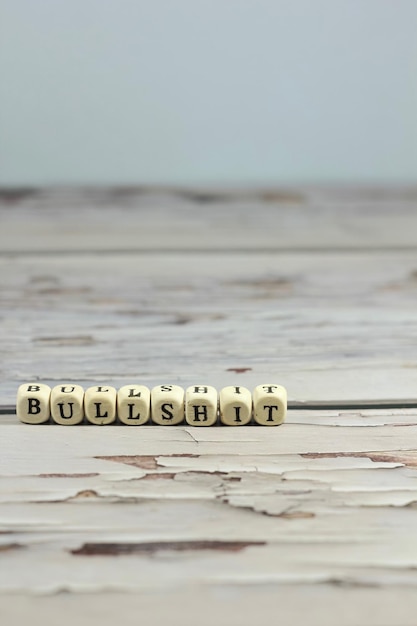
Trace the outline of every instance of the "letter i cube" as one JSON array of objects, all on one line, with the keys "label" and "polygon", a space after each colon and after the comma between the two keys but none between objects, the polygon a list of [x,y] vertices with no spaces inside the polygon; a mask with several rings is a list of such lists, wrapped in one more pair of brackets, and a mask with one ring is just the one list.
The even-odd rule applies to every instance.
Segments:
[{"label": "letter i cube", "polygon": [[19,420],[28,424],[39,424],[47,422],[50,417],[50,401],[51,389],[48,385],[39,383],[26,383],[19,386],[17,394],[16,409],[16,413]]},{"label": "letter i cube", "polygon": [[217,391],[213,386],[191,386],[186,389],[185,412],[186,422],[191,425],[196,426],[211,426],[215,424],[217,420],[218,402],[218,396]]},{"label": "letter i cube", "polygon": [[248,424],[250,422],[252,415],[252,396],[250,392],[247,388],[239,386],[229,386],[223,388],[220,392],[219,396],[220,414],[220,419],[223,424],[230,426],[239,426]]},{"label": "letter i cube", "polygon": [[258,424],[268,426],[273,426],[282,424],[285,420],[287,408],[287,394],[286,390],[283,386],[272,384],[255,386],[253,394],[254,419]]}]

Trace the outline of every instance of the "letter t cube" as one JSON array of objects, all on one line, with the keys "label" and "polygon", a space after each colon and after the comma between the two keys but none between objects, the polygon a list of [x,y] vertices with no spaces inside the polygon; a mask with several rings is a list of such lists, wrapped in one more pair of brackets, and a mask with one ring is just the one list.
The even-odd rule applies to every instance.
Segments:
[{"label": "letter t cube", "polygon": [[253,394],[254,420],[259,424],[267,426],[274,426],[282,424],[285,420],[287,408],[287,394],[286,389],[282,386],[274,384],[263,385],[255,387]]}]

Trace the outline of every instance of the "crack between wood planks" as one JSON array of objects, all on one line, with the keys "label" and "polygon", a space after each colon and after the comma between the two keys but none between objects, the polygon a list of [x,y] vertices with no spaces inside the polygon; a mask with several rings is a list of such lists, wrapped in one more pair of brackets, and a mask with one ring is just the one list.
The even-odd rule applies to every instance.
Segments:
[{"label": "crack between wood planks", "polygon": [[[279,582],[274,574],[260,577],[228,577],[224,579],[214,578],[208,579],[199,577],[198,581],[193,581],[200,592],[203,585],[206,589],[227,588],[238,588],[247,590],[261,586],[273,585],[287,588],[305,586],[311,587],[312,589],[320,587],[337,587],[362,589],[374,588],[383,590],[398,586],[398,584],[390,582],[357,579],[353,576],[331,576],[321,575],[305,577],[301,575],[293,576],[288,580],[284,580],[280,577]],[[5,591],[0,590],[0,596],[10,593],[17,594],[23,594],[33,598],[43,598],[71,594],[75,596],[87,592],[85,588],[80,589],[80,585],[59,584],[54,587],[50,586],[46,589],[37,589],[20,587]],[[89,585],[88,594],[121,594],[131,595],[136,594],[141,590],[134,586],[119,585],[115,583],[114,585],[100,584],[95,586]],[[183,589],[182,585],[176,584],[164,587],[164,592],[169,593]],[[408,582],[401,582],[401,587],[412,589],[416,588],[415,584]],[[186,586],[187,591],[192,592],[194,587],[188,582]],[[396,626],[409,626],[399,622]],[[409,571],[405,567],[403,571]],[[158,591],[157,586],[154,591]]]},{"label": "crack between wood planks", "polygon": [[186,428],[183,430],[191,437],[192,441],[196,443],[198,446],[199,442],[196,438],[195,438],[190,429]]},{"label": "crack between wood planks", "polygon": [[0,250],[0,258],[15,258],[20,257],[27,258],[36,257],[40,258],[47,257],[98,256],[166,256],[174,254],[180,254],[186,256],[218,255],[220,254],[229,256],[242,255],[296,255],[301,254],[336,255],[365,253],[369,255],[385,253],[392,253],[402,254],[417,251],[417,246],[412,245],[396,246],[367,246],[319,246],[315,247],[309,246],[253,247],[245,246],[232,248],[228,247],[181,247],[125,248],[81,249],[75,248],[40,250],[34,249]]},{"label": "crack between wood planks", "polygon": [[[288,411],[299,410],[313,411],[330,410],[348,411],[351,410],[369,410],[373,409],[377,410],[390,409],[417,409],[417,400],[408,398],[400,398],[398,399],[376,400],[370,399],[343,401],[308,401],[300,401],[294,400],[288,402]],[[10,405],[0,405],[0,415],[15,415],[16,406]]]}]

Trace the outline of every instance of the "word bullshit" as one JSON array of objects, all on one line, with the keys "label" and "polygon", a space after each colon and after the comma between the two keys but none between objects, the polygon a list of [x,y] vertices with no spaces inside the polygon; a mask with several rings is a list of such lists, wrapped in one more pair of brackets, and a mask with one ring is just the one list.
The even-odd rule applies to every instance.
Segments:
[{"label": "word bullshit", "polygon": [[285,420],[287,408],[287,393],[283,386],[276,384],[264,384],[256,386],[252,394],[247,388],[240,386],[226,386],[218,393],[214,387],[206,385],[196,385],[188,387],[185,391],[182,387],[171,384],[155,386],[151,391],[147,386],[136,384],[126,385],[117,390],[113,387],[100,385],[91,387],[85,390],[79,385],[67,384],[57,385],[51,389],[48,385],[40,383],[27,383],[20,385],[17,395],[16,413],[20,421],[29,424],[40,424],[48,422],[51,418],[56,423],[62,425],[79,425],[85,420],[94,425],[109,425],[118,421],[124,425],[138,426],[151,422],[158,425],[177,425],[185,422],[193,426],[212,426],[219,422],[228,426],[243,426],[253,421],[259,425],[270,426],[280,425]]}]

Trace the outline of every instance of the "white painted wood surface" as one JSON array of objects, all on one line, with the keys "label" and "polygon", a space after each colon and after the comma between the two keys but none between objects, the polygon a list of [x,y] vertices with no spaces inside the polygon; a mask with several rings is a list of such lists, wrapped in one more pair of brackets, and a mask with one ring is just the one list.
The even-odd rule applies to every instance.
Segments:
[{"label": "white painted wood surface", "polygon": [[3,322],[0,328],[3,403],[12,404],[19,383],[38,378],[52,385],[66,379],[88,386],[100,381],[118,386],[136,381],[151,386],[171,381],[186,386],[201,381],[219,388],[225,384],[241,384],[251,387],[269,380],[285,381],[291,400],[413,398],[417,387],[416,352],[417,253],[410,252],[359,254],[255,254],[183,255],[179,253],[142,258],[138,255],[17,256],[0,258],[0,273]]},{"label": "white painted wood surface", "polygon": [[[1,406],[5,414],[20,382],[37,379],[52,384],[63,381],[91,384],[162,383],[254,386],[273,379],[287,387],[291,401],[337,402],[340,409],[292,409],[284,426],[228,428],[89,426],[22,425],[11,413],[0,416],[0,623],[17,625],[29,620],[50,625],[136,623],[184,625],[276,623],[330,626],[415,626],[417,610],[417,357],[416,190],[330,190],[225,194],[135,190],[3,192],[0,208]],[[415,401],[416,408],[381,408],[384,400],[400,405],[404,398]],[[354,400],[361,409],[343,409],[343,404]]]}]

